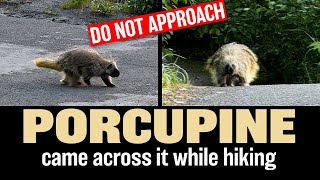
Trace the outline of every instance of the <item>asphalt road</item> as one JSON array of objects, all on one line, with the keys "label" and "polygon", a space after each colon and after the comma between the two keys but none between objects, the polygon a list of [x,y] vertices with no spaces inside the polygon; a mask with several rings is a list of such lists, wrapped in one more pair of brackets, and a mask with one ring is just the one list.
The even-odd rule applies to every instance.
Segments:
[{"label": "asphalt road", "polygon": [[174,97],[170,99],[175,99],[172,105],[177,106],[181,105],[186,106],[320,106],[320,84],[285,84],[281,85],[259,85],[243,87],[238,86],[236,87],[223,87],[201,86],[191,86],[184,88],[177,89],[174,93],[179,95]]},{"label": "asphalt road", "polygon": [[52,22],[47,20],[8,17],[0,14],[0,105],[5,106],[58,106],[62,105],[79,106],[154,106],[158,105],[158,36],[152,36],[128,41],[124,41],[98,46],[93,48],[101,53],[110,54],[118,60],[117,62],[121,75],[113,80],[117,87],[115,88],[106,87],[100,78],[92,79],[92,86],[71,87],[60,85],[59,81],[60,76],[56,71],[38,68],[33,64],[32,59],[40,57],[52,57],[67,49],[78,47],[89,47],[89,40],[86,26]]}]

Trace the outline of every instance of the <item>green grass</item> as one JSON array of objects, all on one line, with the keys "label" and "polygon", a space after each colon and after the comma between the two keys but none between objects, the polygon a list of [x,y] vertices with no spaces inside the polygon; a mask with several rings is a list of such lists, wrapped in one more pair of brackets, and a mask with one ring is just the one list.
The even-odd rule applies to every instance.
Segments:
[{"label": "green grass", "polygon": [[310,50],[317,50],[320,54],[320,41],[316,41],[312,43],[309,45]]},{"label": "green grass", "polygon": [[96,12],[98,12],[102,14],[108,15],[113,14],[117,11],[122,9],[122,4],[117,2],[114,2],[106,0],[97,0],[93,1],[90,8],[91,8],[91,11]]},{"label": "green grass", "polygon": [[[169,87],[173,85],[186,85],[190,83],[188,73],[182,68],[178,65],[176,64],[176,60],[177,62],[178,58],[182,58],[185,59],[185,58],[176,54],[173,54],[172,50],[164,48],[166,49],[163,50],[162,63],[162,87]],[[174,62],[170,62],[174,57],[178,57],[177,58]]]},{"label": "green grass", "polygon": [[176,64],[174,63],[165,63],[163,64],[162,65],[162,87],[170,87],[168,86],[176,85],[189,84],[189,78],[187,72]]},{"label": "green grass", "polygon": [[[308,83],[320,82],[320,58],[318,63],[313,63],[317,66],[315,68],[311,63],[311,65],[306,62],[307,56],[309,52],[314,51],[318,51],[316,52],[320,53],[320,41],[318,41],[307,33],[305,32],[311,39],[313,42],[308,46],[308,50],[305,55],[304,59],[301,64],[303,66],[306,73],[308,79]],[[311,74],[316,74],[314,81],[312,79],[310,75]]]},{"label": "green grass", "polygon": [[70,0],[66,2],[65,2],[60,5],[62,7],[60,8],[67,9],[73,9],[81,7],[83,8],[84,7],[89,7],[89,2],[90,4],[89,0]]},{"label": "green grass", "polygon": [[60,5],[62,9],[67,9],[86,8],[90,8],[92,12],[96,12],[107,15],[114,14],[116,11],[121,10],[127,9],[127,2],[123,0],[70,0],[66,2],[65,2]]},{"label": "green grass", "polygon": [[[318,51],[319,54],[320,52],[320,41],[313,40],[315,41],[309,45],[309,50]],[[319,82],[320,80],[320,58],[318,63],[316,63],[316,64],[318,68],[314,68],[317,69],[317,72],[314,72],[319,75],[315,77],[317,77],[315,81]]]},{"label": "green grass", "polygon": [[144,14],[144,13],[153,12],[156,7],[155,5],[157,1],[141,0],[68,0],[68,1],[61,4],[61,8],[66,9],[86,8],[90,8],[91,11],[107,15],[111,15],[120,10],[125,11],[130,13],[134,13],[138,12]]}]

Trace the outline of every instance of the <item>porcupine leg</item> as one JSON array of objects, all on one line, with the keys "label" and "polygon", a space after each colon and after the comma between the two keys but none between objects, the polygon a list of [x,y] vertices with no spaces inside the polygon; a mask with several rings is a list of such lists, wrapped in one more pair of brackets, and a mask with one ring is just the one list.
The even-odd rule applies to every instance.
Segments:
[{"label": "porcupine leg", "polygon": [[115,87],[117,86],[112,83],[112,79],[111,76],[107,75],[102,75],[101,78],[105,84],[109,87]]},{"label": "porcupine leg", "polygon": [[78,86],[79,84],[80,77],[76,75],[74,75],[71,77],[71,81],[70,85],[73,86]]},{"label": "porcupine leg", "polygon": [[67,77],[71,80],[69,80],[69,85],[72,86],[77,86],[79,85],[80,75],[76,73],[72,73],[72,72],[67,71],[65,72]]},{"label": "porcupine leg", "polygon": [[249,84],[247,80],[242,76],[239,76],[239,86],[249,86]]},{"label": "porcupine leg", "polygon": [[234,86],[233,83],[233,76],[229,75],[226,75],[226,82],[227,86]]},{"label": "porcupine leg", "polygon": [[226,87],[227,85],[227,76],[225,75],[218,78],[218,85],[221,87]]},{"label": "porcupine leg", "polygon": [[70,82],[71,81],[71,77],[66,73],[64,73],[63,77],[60,81],[62,85],[68,85]]},{"label": "porcupine leg", "polygon": [[86,76],[83,78],[86,85],[87,84],[88,86],[92,86],[91,85],[90,79],[93,77],[89,76]]}]

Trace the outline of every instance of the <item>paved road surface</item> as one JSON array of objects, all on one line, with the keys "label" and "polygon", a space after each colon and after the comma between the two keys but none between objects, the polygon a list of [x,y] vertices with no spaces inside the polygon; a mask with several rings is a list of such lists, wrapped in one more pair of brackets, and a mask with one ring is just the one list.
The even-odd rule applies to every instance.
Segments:
[{"label": "paved road surface", "polygon": [[191,106],[320,106],[320,84],[293,84],[289,85],[286,84],[282,85],[266,85],[262,86],[260,85],[245,87],[223,87],[201,86],[191,86],[189,87],[176,89],[174,92],[170,92],[170,90],[165,91],[166,99],[171,99],[171,102],[165,102],[169,105],[180,106],[178,105]]},{"label": "paved road surface", "polygon": [[58,106],[62,105],[79,106],[90,105],[95,106],[134,106],[138,105],[143,106],[158,105],[158,40],[157,36],[150,36],[129,41],[125,41],[98,46],[93,48],[102,53],[111,54],[118,59],[118,67],[121,73],[119,77],[114,79],[114,83],[118,86],[115,88],[110,88],[105,86],[99,78],[93,79],[93,87],[71,87],[63,86],[59,84],[60,75],[54,71],[35,67],[31,60],[38,57],[49,57],[54,56],[67,49],[77,47],[89,47],[89,39],[85,25],[73,25],[62,23],[57,23],[44,20],[21,18],[17,18],[0,15],[0,105],[11,106]]}]

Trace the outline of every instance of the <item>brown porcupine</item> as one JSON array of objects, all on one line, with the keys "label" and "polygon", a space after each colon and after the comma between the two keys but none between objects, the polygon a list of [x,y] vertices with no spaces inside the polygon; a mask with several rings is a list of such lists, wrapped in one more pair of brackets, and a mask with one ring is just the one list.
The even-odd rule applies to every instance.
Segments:
[{"label": "brown porcupine", "polygon": [[235,85],[244,86],[249,86],[251,82],[255,79],[259,70],[258,59],[255,53],[246,46],[242,44],[238,44],[233,42],[233,43],[226,44],[222,46],[207,60],[205,69],[208,70],[211,75],[213,82],[214,86],[231,86]]},{"label": "brown porcupine", "polygon": [[101,78],[107,86],[113,87],[115,86],[112,82],[112,77],[118,77],[120,74],[115,61],[111,58],[106,58],[100,55],[97,51],[90,49],[81,48],[77,48],[63,53],[54,59],[42,58],[35,59],[34,62],[38,67],[48,68],[56,70],[60,72],[64,72],[64,78],[60,80],[61,83],[67,85],[76,86],[80,84],[80,77],[82,76],[84,81],[87,85],[91,85],[90,81],[91,77],[100,76]]}]

